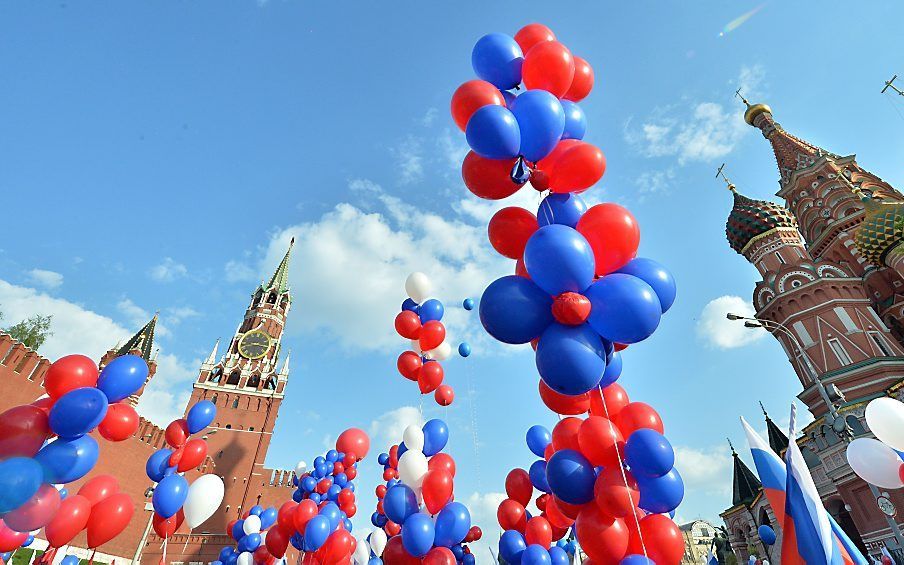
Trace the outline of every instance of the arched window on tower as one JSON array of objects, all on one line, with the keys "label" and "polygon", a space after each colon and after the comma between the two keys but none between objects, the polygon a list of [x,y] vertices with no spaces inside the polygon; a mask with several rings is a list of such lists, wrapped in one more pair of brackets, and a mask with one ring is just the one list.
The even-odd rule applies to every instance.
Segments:
[{"label": "arched window on tower", "polygon": [[215,394],[210,398],[210,400],[215,406],[219,395]]},{"label": "arched window on tower", "polygon": [[208,380],[211,382],[218,383],[220,382],[223,374],[223,369],[218,366],[211,374]]},{"label": "arched window on tower", "polygon": [[258,375],[254,375],[246,382],[246,387],[252,388],[256,388],[259,385],[260,381],[260,376]]},{"label": "arched window on tower", "polygon": [[275,377],[271,375],[265,382],[264,388],[270,390],[275,390],[276,386],[276,382]]},{"label": "arched window on tower", "polygon": [[235,399],[234,399],[232,404],[232,408],[238,408],[239,404],[239,399],[237,398]]},{"label": "arched window on tower", "polygon": [[846,417],[845,419],[848,425],[851,429],[854,436],[859,436],[865,434],[866,432],[862,424],[858,418],[852,414]]},{"label": "arched window on tower", "polygon": [[267,299],[267,303],[271,304],[275,304],[277,296],[275,292],[271,292],[268,297]]},{"label": "arched window on tower", "polygon": [[227,380],[227,385],[238,385],[240,377],[240,373],[237,369],[230,374],[230,375]]}]

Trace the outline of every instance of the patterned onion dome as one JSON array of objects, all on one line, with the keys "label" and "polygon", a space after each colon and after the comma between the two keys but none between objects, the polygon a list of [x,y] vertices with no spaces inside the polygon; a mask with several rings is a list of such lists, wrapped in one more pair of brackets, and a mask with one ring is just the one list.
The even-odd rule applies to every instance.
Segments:
[{"label": "patterned onion dome", "polygon": [[855,232],[855,242],[861,254],[874,265],[882,266],[882,255],[896,243],[904,239],[904,202],[885,202],[864,197],[865,215],[863,221]]},{"label": "patterned onion dome", "polygon": [[751,199],[732,190],[734,197],[734,204],[726,224],[726,234],[729,244],[736,252],[741,253],[751,240],[758,236],[775,229],[797,229],[797,223],[790,211],[781,205],[766,201]]}]

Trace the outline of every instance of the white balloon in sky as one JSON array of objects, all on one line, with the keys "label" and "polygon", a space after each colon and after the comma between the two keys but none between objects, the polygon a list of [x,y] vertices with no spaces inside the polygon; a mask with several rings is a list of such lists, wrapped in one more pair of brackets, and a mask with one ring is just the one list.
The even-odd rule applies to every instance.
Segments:
[{"label": "white balloon in sky", "polygon": [[206,474],[193,481],[188,490],[188,494],[183,506],[184,518],[191,530],[200,525],[213,515],[220,507],[224,497],[225,489],[224,483],[218,475]]},{"label": "white balloon in sky", "polygon": [[370,553],[371,549],[365,537],[359,537],[353,555],[353,560],[356,565],[367,565],[370,557]]},{"label": "white balloon in sky", "polygon": [[422,452],[424,447],[425,439],[422,428],[416,424],[411,424],[403,431],[403,441],[407,449]]},{"label": "white balloon in sky", "polygon": [[372,550],[377,557],[381,557],[382,555],[388,540],[385,531],[381,528],[376,528],[371,535],[369,543]]},{"label": "white balloon in sky", "polygon": [[409,449],[399,459],[398,465],[399,479],[405,484],[417,492],[420,490],[425,476],[429,469],[427,457],[421,451],[417,450]]},{"label": "white balloon in sky", "polygon": [[447,360],[452,354],[452,347],[447,341],[443,341],[439,346],[429,351],[425,355],[425,357],[436,360],[441,361]]},{"label": "white balloon in sky", "polygon": [[253,565],[254,561],[252,553],[248,552],[242,552],[237,559],[237,565]]},{"label": "white balloon in sky", "polygon": [[297,463],[295,467],[295,474],[300,477],[302,475],[303,475],[307,468],[307,466],[306,462],[302,460]]},{"label": "white balloon in sky", "polygon": [[847,459],[851,467],[860,478],[881,488],[894,489],[904,487],[904,483],[899,476],[899,470],[902,464],[901,458],[894,450],[878,440],[871,438],[857,438],[848,445],[846,453]]},{"label": "white balloon in sky", "polygon": [[243,525],[243,530],[245,534],[260,533],[261,521],[259,516],[251,514],[246,519],[245,517]]},{"label": "white balloon in sky", "polygon": [[904,451],[904,404],[890,397],[873,399],[867,406],[865,412],[865,419],[870,429],[880,441],[897,450]]},{"label": "white balloon in sky", "polygon": [[409,275],[405,283],[405,288],[406,292],[410,298],[419,304],[423,303],[429,297],[432,290],[432,285],[429,279],[424,273],[418,272],[414,272]]}]

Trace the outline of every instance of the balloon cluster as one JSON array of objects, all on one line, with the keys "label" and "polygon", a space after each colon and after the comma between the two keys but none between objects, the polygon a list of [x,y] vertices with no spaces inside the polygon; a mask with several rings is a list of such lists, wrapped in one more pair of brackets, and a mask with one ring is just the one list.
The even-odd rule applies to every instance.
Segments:
[{"label": "balloon cluster", "polygon": [[402,443],[392,446],[388,453],[382,453],[377,461],[384,466],[384,484],[376,487],[377,509],[370,518],[376,528],[365,543],[359,543],[356,561],[359,565],[404,564],[450,565],[475,563],[475,558],[466,544],[483,537],[480,528],[471,524],[470,512],[464,504],[454,501],[453,486],[456,466],[453,458],[442,451],[448,443],[449,433],[446,422],[433,418],[420,427],[412,424],[404,430]]},{"label": "balloon cluster", "polygon": [[9,563],[12,555],[15,549],[29,547],[34,541],[34,535],[30,534],[25,534],[13,531],[4,525],[0,525],[0,547],[5,548],[0,554],[0,558],[3,563]]},{"label": "balloon cluster", "polygon": [[[442,321],[444,307],[442,301],[429,297],[433,287],[429,279],[424,273],[416,272],[408,276],[404,286],[409,297],[402,303],[401,312],[395,317],[395,328],[399,335],[411,341],[411,350],[404,351],[398,358],[397,369],[402,376],[417,383],[421,394],[433,392],[435,401],[442,406],[449,406],[454,401],[454,392],[451,386],[443,384],[444,370],[440,362],[449,358],[453,352],[451,346],[446,340],[446,329]],[[466,350],[470,355],[470,346]]]},{"label": "balloon cluster", "polygon": [[[587,61],[571,53],[546,26],[536,23],[525,26],[513,37],[500,33],[491,33],[480,38],[473,48],[471,60],[473,69],[479,79],[466,81],[452,95],[451,110],[454,121],[465,134],[471,150],[464,159],[461,172],[466,185],[478,197],[499,200],[511,195],[529,180],[535,189],[564,193],[586,190],[603,176],[606,165],[605,157],[597,147],[583,141],[587,126],[586,118],[578,103],[589,94],[594,84],[594,73]],[[518,96],[512,89],[518,90],[522,82],[526,90]]]},{"label": "balloon cluster", "polygon": [[205,474],[189,484],[183,473],[200,466],[207,456],[208,446],[204,438],[189,439],[191,435],[202,432],[214,421],[217,407],[210,401],[203,399],[190,408],[185,418],[172,421],[165,430],[165,438],[169,447],[158,450],[149,457],[146,466],[147,476],[156,483],[153,490],[152,503],[154,510],[152,521],[155,532],[165,540],[172,536],[183,523],[187,522],[190,529],[194,529],[213,515],[223,500],[225,489],[222,479],[214,474]]},{"label": "balloon cluster", "polygon": [[879,439],[867,438],[856,438],[848,446],[846,452],[847,459],[851,467],[860,478],[881,488],[892,489],[904,488],[904,404],[890,397],[883,397],[872,400],[865,409],[865,418],[870,430]]},{"label": "balloon cluster", "polygon": [[[242,520],[233,521],[228,530],[237,542],[237,548],[224,548],[220,555],[220,562],[213,565],[236,565],[269,564],[284,557],[289,544],[304,553],[301,563],[313,565],[335,565],[349,563],[357,542],[351,533],[352,523],[350,519],[357,513],[354,479],[357,475],[357,463],[365,458],[369,450],[370,442],[365,432],[355,427],[340,433],[335,446],[324,455],[316,457],[310,470],[302,462],[296,467],[296,487],[292,501],[285,502],[278,510],[253,507]],[[254,514],[259,509],[259,520]]]},{"label": "balloon cluster", "polygon": [[[131,518],[134,504],[126,493],[118,493],[118,485],[91,497],[77,496],[66,499],[67,491],[61,485],[81,479],[95,466],[99,453],[98,442],[89,434],[96,429],[101,436],[110,441],[123,441],[134,434],[140,424],[134,408],[123,400],[144,386],[148,373],[147,363],[139,356],[127,355],[114,359],[99,373],[96,365],[90,358],[80,355],[68,355],[50,365],[43,382],[47,395],[31,404],[16,406],[0,415],[0,551],[11,551],[27,540],[28,533],[46,526],[52,547],[63,545],[87,527],[89,547],[95,548],[119,534]],[[79,495],[95,481],[114,478],[103,475],[90,481],[79,491]],[[76,507],[78,516],[74,520],[70,515]],[[74,530],[68,537],[60,530]]]}]

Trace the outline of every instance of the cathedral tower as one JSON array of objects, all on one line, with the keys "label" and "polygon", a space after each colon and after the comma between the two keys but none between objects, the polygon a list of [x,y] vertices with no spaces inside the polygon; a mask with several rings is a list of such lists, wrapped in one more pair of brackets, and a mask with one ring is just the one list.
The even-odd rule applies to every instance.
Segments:
[{"label": "cathedral tower", "polygon": [[158,350],[154,350],[154,336],[159,314],[155,313],[154,317],[133,336],[123,344],[119,344],[107,351],[101,359],[99,365],[100,370],[113,359],[120,356],[130,354],[140,356],[147,362],[149,371],[144,385],[127,399],[132,406],[136,406],[144,390],[156,372],[157,364],[156,359]]}]

